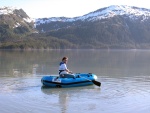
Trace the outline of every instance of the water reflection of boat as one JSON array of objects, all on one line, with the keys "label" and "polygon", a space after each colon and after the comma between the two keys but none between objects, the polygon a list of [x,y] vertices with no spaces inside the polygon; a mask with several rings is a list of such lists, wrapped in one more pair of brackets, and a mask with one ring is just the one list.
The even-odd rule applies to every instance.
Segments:
[{"label": "water reflection of boat", "polygon": [[[58,100],[58,102],[57,100],[60,110],[61,108],[61,113],[63,113],[70,112],[68,111],[70,106],[69,106],[72,101],[73,98],[78,98],[80,96],[87,95],[89,92],[94,91],[94,92],[96,91],[100,92],[100,88],[93,86],[95,85],[90,85],[88,86],[82,87],[66,88],[51,88],[43,86],[41,87],[41,91],[45,94],[49,96],[47,97],[55,97],[50,99],[53,99]],[[52,101],[54,100],[50,100]]]},{"label": "water reflection of boat", "polygon": [[41,81],[44,86],[53,87],[74,87],[81,86],[92,85],[97,78],[98,77],[94,74],[90,73],[85,74],[83,73],[76,73],[78,74],[74,74],[74,76],[70,77],[65,77],[65,78],[54,76],[43,76],[41,80]]},{"label": "water reflection of boat", "polygon": [[63,88],[58,89],[56,88],[52,88],[44,86],[41,87],[41,91],[45,94],[50,95],[55,94],[53,95],[57,95],[60,94],[58,93],[65,94],[69,93],[70,95],[75,93],[73,92],[78,92],[78,93],[88,90],[89,92],[89,89],[94,90],[101,90],[98,88],[94,88],[96,87],[92,85],[88,85],[90,86],[82,87],[69,88],[65,88],[61,89]]}]

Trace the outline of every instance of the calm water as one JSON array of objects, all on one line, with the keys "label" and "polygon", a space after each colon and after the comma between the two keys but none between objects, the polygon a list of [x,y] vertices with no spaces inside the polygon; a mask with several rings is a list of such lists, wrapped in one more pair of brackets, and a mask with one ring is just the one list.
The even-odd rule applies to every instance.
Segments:
[{"label": "calm water", "polygon": [[[150,109],[150,51],[146,50],[56,50],[50,51],[28,51],[24,52],[18,51],[0,51],[0,113],[66,113],[78,113],[76,112],[85,113],[149,113]],[[69,60],[68,65],[69,69],[76,73],[81,73],[88,72],[93,73],[97,75],[99,80],[102,84],[100,88],[94,85],[90,86],[70,88],[42,88],[42,85],[40,81],[42,76],[47,75],[57,75],[58,64],[63,56],[68,56]]]}]

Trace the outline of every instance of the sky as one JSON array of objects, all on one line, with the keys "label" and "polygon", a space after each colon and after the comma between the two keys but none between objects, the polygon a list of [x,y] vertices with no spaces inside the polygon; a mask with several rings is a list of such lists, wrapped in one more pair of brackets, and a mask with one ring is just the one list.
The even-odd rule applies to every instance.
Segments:
[{"label": "sky", "polygon": [[40,18],[57,17],[75,17],[84,15],[94,11],[101,8],[107,7],[113,5],[122,5],[135,6],[143,8],[147,8],[150,9],[150,7],[149,0],[0,0],[0,7],[7,6],[21,8],[26,12],[29,17],[34,18]]}]

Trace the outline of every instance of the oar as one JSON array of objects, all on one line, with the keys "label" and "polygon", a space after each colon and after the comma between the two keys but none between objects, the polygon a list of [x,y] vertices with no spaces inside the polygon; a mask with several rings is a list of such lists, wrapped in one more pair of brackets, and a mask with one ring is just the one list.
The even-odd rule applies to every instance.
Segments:
[{"label": "oar", "polygon": [[93,80],[90,80],[84,77],[81,77],[80,75],[80,77],[92,82],[96,85],[100,87],[101,85],[101,83],[97,81]]},{"label": "oar", "polygon": [[100,87],[101,85],[101,83],[97,81],[93,80],[91,81],[96,85]]},{"label": "oar", "polygon": [[[101,85],[101,83],[95,80],[90,80],[84,77],[78,76],[92,82],[96,85],[100,87]],[[72,72],[69,73],[74,74]]]}]

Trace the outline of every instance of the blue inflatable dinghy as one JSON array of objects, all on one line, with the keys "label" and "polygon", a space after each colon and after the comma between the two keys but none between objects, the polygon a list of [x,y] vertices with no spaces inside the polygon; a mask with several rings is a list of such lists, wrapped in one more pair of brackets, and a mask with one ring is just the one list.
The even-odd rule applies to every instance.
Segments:
[{"label": "blue inflatable dinghy", "polygon": [[67,87],[72,87],[83,86],[95,84],[95,85],[100,86],[101,84],[100,82],[96,81],[97,77],[95,74],[89,73],[77,73],[75,74],[68,76],[70,77],[66,77],[50,76],[43,76],[41,80],[42,84],[44,85],[42,86],[53,87],[57,87],[61,88],[62,86],[62,88]]}]

